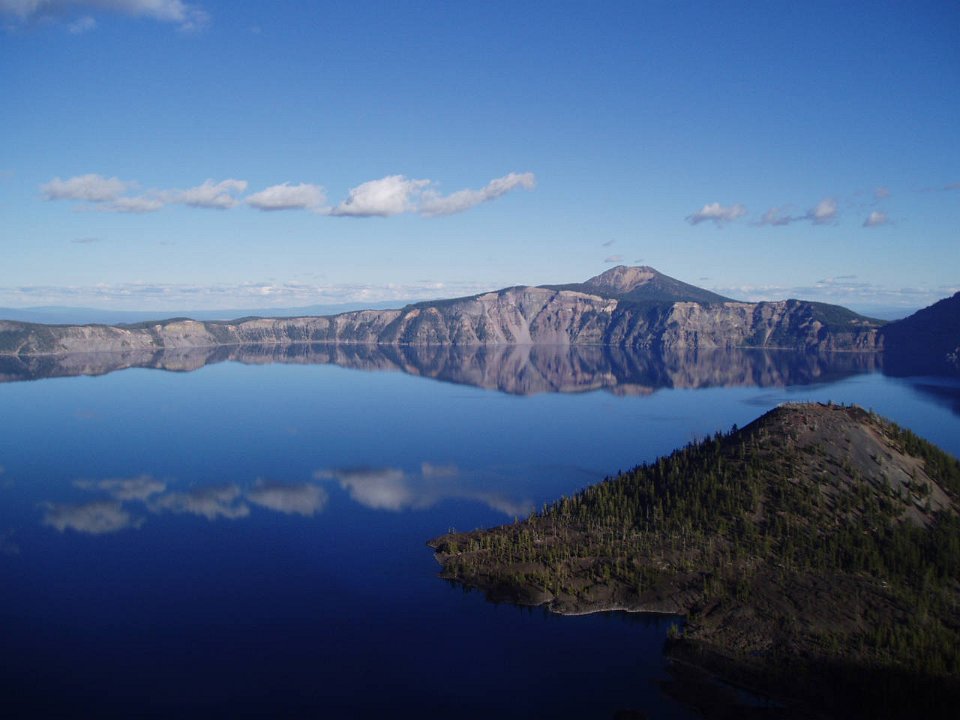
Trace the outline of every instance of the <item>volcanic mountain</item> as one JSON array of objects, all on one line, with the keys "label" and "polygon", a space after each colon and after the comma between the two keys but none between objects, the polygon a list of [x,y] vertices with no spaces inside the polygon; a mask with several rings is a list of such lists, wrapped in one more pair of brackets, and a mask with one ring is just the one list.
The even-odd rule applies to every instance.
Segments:
[{"label": "volcanic mountain", "polygon": [[736,680],[800,703],[815,697],[831,716],[849,716],[852,698],[855,714],[869,716],[939,715],[960,697],[960,462],[903,428],[858,407],[807,404],[780,406],[742,429],[711,437],[553,503],[522,522],[487,530],[449,534],[431,541],[445,578],[482,590],[493,600],[548,607],[559,614],[618,609],[675,613],[686,617],[686,627],[671,652]]},{"label": "volcanic mountain", "polygon": [[690,302],[703,303],[713,303],[734,302],[731,299],[662,274],[650,266],[627,267],[621,265],[613,268],[582,283],[564,285],[546,286],[551,288],[593,294],[612,299],[656,303]]}]

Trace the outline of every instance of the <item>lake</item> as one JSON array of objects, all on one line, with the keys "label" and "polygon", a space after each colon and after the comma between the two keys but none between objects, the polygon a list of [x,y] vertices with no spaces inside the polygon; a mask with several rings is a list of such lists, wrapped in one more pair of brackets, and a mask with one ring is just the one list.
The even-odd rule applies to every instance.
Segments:
[{"label": "lake", "polygon": [[0,683],[5,716],[227,716],[612,718],[617,710],[639,710],[654,718],[691,718],[687,709],[661,693],[659,682],[670,677],[660,649],[673,618],[618,614],[566,618],[490,602],[437,579],[437,566],[424,542],[437,534],[513,521],[542,504],[710,433],[746,423],[783,401],[856,402],[904,425],[956,455],[960,453],[960,382],[956,379],[888,377],[874,356],[821,357],[788,353],[704,353],[667,358],[599,348],[392,349],[316,347],[219,349],[155,356],[97,356],[0,361],[0,625],[3,641]]}]

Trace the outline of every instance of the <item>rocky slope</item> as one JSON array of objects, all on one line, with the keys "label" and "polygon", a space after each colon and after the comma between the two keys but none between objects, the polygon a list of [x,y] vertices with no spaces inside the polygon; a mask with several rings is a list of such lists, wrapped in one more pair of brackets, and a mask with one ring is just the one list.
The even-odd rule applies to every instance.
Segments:
[{"label": "rocky slope", "polygon": [[629,267],[625,266],[617,266],[583,283],[565,285],[547,286],[556,289],[572,290],[592,294],[598,294],[604,297],[641,302],[669,303],[674,302],[692,302],[705,303],[728,302],[732,299],[680,281],[665,275],[648,266]]},{"label": "rocky slope", "polygon": [[[122,326],[56,326],[0,321],[0,354],[30,355],[175,349],[224,345],[330,343],[398,345],[602,345],[679,351],[693,349],[755,347],[832,351],[873,351],[881,348],[878,330],[882,324],[835,306],[793,300],[756,303],[729,301],[702,290],[717,302],[687,300],[689,286],[648,269],[618,267],[586,282],[578,290],[543,287],[517,287],[460,299],[415,304],[399,310],[370,310],[325,317],[279,318],[250,318],[227,322],[204,322],[182,319]],[[650,289],[655,301],[644,295]]]},{"label": "rocky slope", "polygon": [[[684,614],[687,628],[673,650],[686,659],[704,663],[725,676],[792,698],[817,697],[860,684],[869,692],[857,702],[880,700],[866,715],[926,711],[938,716],[960,693],[960,463],[914,435],[860,408],[810,404],[780,406],[742,430],[710,438],[557,502],[523,522],[486,531],[448,534],[430,542],[447,578],[484,591],[492,599],[532,605],[542,604],[561,614],[620,608]],[[829,711],[847,717],[844,697]]]}]

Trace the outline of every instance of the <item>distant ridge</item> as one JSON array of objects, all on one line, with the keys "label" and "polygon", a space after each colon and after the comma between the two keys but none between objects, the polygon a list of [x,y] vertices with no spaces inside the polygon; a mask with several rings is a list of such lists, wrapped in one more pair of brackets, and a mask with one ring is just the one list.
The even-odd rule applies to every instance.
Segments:
[{"label": "distant ridge", "polygon": [[180,318],[120,325],[58,325],[22,323],[0,320],[0,354],[23,356],[60,355],[73,353],[147,351],[244,345],[361,344],[402,346],[595,345],[674,351],[698,349],[771,348],[826,352],[872,352],[883,349],[877,335],[883,323],[834,305],[795,300],[756,303],[736,301],[671,278],[651,268],[618,266],[579,284],[534,287],[519,286],[459,298],[421,302],[396,309],[368,309],[323,316],[255,317],[210,321]]},{"label": "distant ridge", "polygon": [[236,308],[217,310],[189,310],[185,309],[169,311],[115,310],[86,307],[51,306],[40,306],[24,308],[12,308],[0,307],[0,320],[53,325],[83,325],[88,324],[123,325],[147,322],[156,322],[161,319],[186,318],[202,321],[224,321],[244,317],[295,317],[332,315],[367,309],[387,309],[400,307],[405,301],[385,301],[374,303],[345,303],[323,304],[295,307],[250,309]]},{"label": "distant ridge", "polygon": [[551,286],[546,287],[596,294],[613,299],[652,303],[677,302],[717,303],[732,301],[732,299],[681,281],[661,273],[649,266],[639,266],[631,267],[619,265],[581,283]]},{"label": "distant ridge", "polygon": [[944,299],[901,320],[890,323],[882,329],[881,333],[886,349],[885,356],[889,363],[889,369],[896,374],[942,373],[946,370],[960,371],[960,291],[951,297]]}]

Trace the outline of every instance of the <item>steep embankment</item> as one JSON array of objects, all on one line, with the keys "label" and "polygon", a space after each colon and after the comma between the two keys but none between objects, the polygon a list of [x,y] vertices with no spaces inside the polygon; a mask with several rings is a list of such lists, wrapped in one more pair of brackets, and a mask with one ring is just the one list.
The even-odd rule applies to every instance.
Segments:
[{"label": "steep embankment", "polygon": [[544,287],[516,287],[465,298],[416,304],[397,310],[368,310],[326,317],[278,318],[249,318],[228,322],[204,322],[182,319],[122,326],[57,326],[0,321],[0,354],[25,355],[164,350],[227,345],[329,343],[400,345],[599,345],[670,350],[757,347],[831,351],[876,351],[879,323],[834,306],[792,300],[777,302],[751,303],[730,301],[664,276],[648,268],[615,268],[573,290]]},{"label": "steep embankment", "polygon": [[791,696],[831,693],[841,678],[852,686],[897,688],[902,697],[882,700],[936,698],[935,711],[946,692],[956,698],[960,676],[960,463],[904,429],[856,407],[800,405],[779,407],[742,430],[708,439],[559,501],[521,523],[485,531],[446,535],[430,542],[447,578],[484,590],[492,599],[545,606],[564,614],[617,608],[677,613],[687,617],[686,632],[673,651],[753,685]]}]

